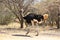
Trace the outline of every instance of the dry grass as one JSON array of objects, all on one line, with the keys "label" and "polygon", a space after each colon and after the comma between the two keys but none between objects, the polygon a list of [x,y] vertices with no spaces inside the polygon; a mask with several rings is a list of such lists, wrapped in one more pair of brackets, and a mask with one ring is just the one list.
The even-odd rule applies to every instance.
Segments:
[{"label": "dry grass", "polygon": [[11,23],[7,25],[0,25],[0,28],[19,28],[20,26],[20,24],[18,23]]},{"label": "dry grass", "polygon": [[[56,28],[56,25],[52,27],[48,26],[50,25],[46,26],[43,27],[43,25],[41,26],[33,26],[35,27],[30,26],[26,28],[26,25],[24,23],[24,27],[23,29],[25,29],[25,28],[28,29],[28,28],[31,29],[35,30],[36,29],[43,30],[47,30],[51,28]],[[15,22],[13,22],[7,25],[0,25],[0,28],[20,28],[20,24]]]}]

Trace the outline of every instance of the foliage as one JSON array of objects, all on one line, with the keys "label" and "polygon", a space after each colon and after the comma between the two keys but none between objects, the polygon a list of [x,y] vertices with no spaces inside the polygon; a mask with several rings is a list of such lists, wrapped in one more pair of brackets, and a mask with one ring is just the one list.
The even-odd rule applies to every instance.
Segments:
[{"label": "foliage", "polygon": [[3,12],[3,14],[1,11],[0,16],[0,25],[4,25],[8,24],[13,21],[13,19],[14,15],[10,12],[11,13],[7,12]]},{"label": "foliage", "polygon": [[49,22],[51,23],[52,21],[52,26],[55,21],[56,23],[58,28],[58,23],[59,25],[58,21],[59,22],[58,18],[58,14],[60,14],[60,0],[48,0],[44,1],[44,0],[41,2],[36,4],[35,7],[38,7],[36,8],[40,10],[38,11],[42,14],[47,13],[49,14]]}]

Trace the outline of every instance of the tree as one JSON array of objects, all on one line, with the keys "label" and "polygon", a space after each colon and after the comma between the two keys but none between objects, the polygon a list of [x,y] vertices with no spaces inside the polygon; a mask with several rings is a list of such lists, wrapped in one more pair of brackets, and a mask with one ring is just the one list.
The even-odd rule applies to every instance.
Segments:
[{"label": "tree", "polygon": [[49,20],[48,18],[49,24],[51,24],[53,27],[53,23],[56,22],[57,28],[59,28],[59,21],[58,14],[60,14],[60,1],[58,0],[43,0],[42,2],[38,3],[34,6],[38,7],[36,8],[40,10],[39,12],[42,14],[47,13],[49,14]]},{"label": "tree", "polygon": [[19,22],[20,24],[21,22],[21,28],[23,28],[23,16],[27,14],[26,13],[30,10],[30,4],[31,6],[34,1],[35,0],[0,0],[4,3],[2,4],[5,4],[6,8],[7,8],[12,12],[13,12],[16,17],[18,18]]},{"label": "tree", "polygon": [[52,22],[52,26],[54,21],[55,21],[58,29],[59,29],[59,19],[58,14],[60,14],[60,9],[59,11],[60,5],[60,4],[57,0],[57,3],[56,1],[54,2],[48,6],[48,8],[50,15],[50,19]]}]

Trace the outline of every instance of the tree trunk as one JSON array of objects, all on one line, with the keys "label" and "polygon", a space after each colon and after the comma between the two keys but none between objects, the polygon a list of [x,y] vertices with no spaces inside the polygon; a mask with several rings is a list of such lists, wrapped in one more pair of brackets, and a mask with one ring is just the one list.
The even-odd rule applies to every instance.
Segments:
[{"label": "tree trunk", "polygon": [[20,16],[21,20],[20,19],[21,27],[19,28],[23,28],[23,15],[22,17],[23,12],[20,12]]},{"label": "tree trunk", "polygon": [[60,28],[59,25],[59,15],[57,21],[56,19],[57,29],[59,29]]},{"label": "tree trunk", "polygon": [[21,28],[23,28],[23,17],[21,15]]},{"label": "tree trunk", "polygon": [[[21,26],[20,28],[23,28],[23,20],[22,11],[21,13],[20,11],[18,16],[14,11],[14,14],[18,19]],[[20,16],[19,17],[19,15],[20,15]]]},{"label": "tree trunk", "polygon": [[56,21],[57,27],[58,30],[59,28],[59,23],[60,22]]}]

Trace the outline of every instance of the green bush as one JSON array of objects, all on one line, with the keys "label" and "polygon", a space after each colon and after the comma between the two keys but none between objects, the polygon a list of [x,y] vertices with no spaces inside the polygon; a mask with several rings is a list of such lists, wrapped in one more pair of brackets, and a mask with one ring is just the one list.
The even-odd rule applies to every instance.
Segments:
[{"label": "green bush", "polygon": [[13,14],[11,13],[0,13],[0,25],[5,25],[11,22],[12,22],[13,18]]}]

